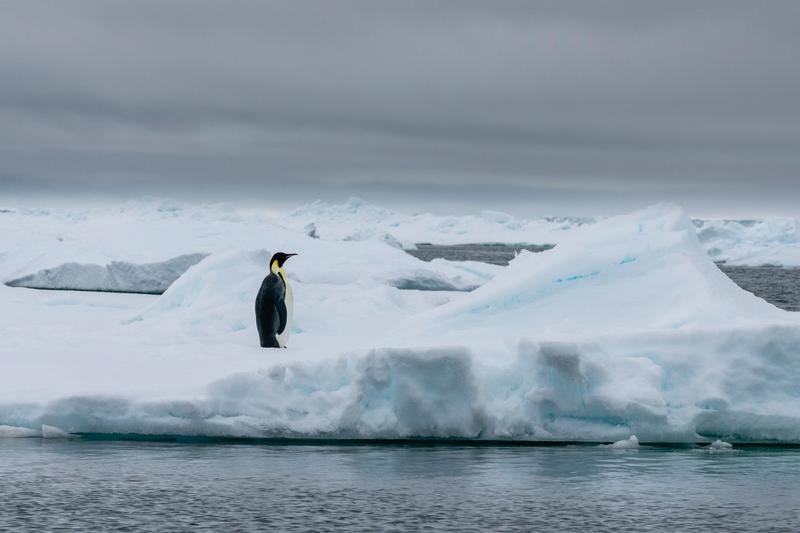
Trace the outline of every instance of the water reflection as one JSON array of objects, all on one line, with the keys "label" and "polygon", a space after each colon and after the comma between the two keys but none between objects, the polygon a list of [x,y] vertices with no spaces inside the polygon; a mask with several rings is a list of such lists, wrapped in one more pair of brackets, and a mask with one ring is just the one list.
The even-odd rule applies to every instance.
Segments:
[{"label": "water reflection", "polygon": [[637,451],[618,451],[588,446],[543,447],[369,446],[300,446],[212,445],[7,439],[0,442],[0,530],[62,529],[69,531],[123,528],[142,531],[247,529],[328,530],[430,529],[436,531],[534,530],[583,531],[655,530],[800,531],[800,449],[748,449],[740,452],[711,454],[704,450],[642,447]]}]

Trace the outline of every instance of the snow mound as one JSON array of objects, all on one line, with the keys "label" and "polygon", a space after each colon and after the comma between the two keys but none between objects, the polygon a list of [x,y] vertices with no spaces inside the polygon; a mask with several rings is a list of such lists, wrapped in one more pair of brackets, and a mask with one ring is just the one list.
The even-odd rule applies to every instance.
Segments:
[{"label": "snow mound", "polygon": [[[395,322],[398,316],[408,316],[449,299],[448,295],[400,293],[426,291],[464,291],[486,281],[497,271],[498,267],[445,262],[423,263],[402,252],[374,242],[336,244],[338,251],[317,251],[314,246],[304,249],[286,265],[287,275],[294,288],[295,312],[293,346],[306,346],[308,341],[326,346],[369,346],[366,341],[385,331],[386,324]],[[233,249],[210,255],[174,282],[162,296],[125,321],[129,324],[140,322],[163,331],[181,332],[194,338],[222,337],[231,335],[247,344],[257,345],[254,340],[245,340],[255,336],[253,302],[261,282],[268,271],[267,267],[271,252],[266,250],[249,251]],[[370,258],[382,254],[397,259],[394,266],[370,266]]]},{"label": "snow mound", "polygon": [[772,320],[785,323],[787,314],[740,288],[718,269],[700,245],[691,223],[678,207],[657,206],[634,214],[615,217],[574,231],[554,249],[535,254],[523,252],[499,275],[463,298],[411,319],[390,339],[408,338],[409,331],[440,343],[458,343],[463,336],[485,338],[487,350],[493,344],[532,337],[573,342],[579,339],[600,335],[634,333],[646,330],[677,331],[681,330],[742,327]]},{"label": "snow mound", "polygon": [[800,220],[788,218],[772,218],[763,220],[695,220],[698,236],[711,257],[716,261],[738,265],[757,266],[763,265],[786,266],[800,266]]},{"label": "snow mound", "polygon": [[104,266],[92,264],[66,263],[54,268],[46,269],[6,282],[7,286],[43,289],[50,289],[161,294],[190,267],[201,261],[207,254],[195,253],[179,256],[162,262],[141,264],[116,261]]},{"label": "snow mound", "polygon": [[[194,335],[203,335],[219,330],[233,332],[245,329],[252,320],[253,303],[262,279],[267,273],[267,265],[272,254],[265,250],[249,252],[237,250],[213,254],[191,268],[168,288],[161,297],[130,318],[129,323],[150,319],[160,322],[159,327],[163,329],[173,328],[177,331],[187,330]],[[179,321],[170,322],[169,318],[179,313]]]}]

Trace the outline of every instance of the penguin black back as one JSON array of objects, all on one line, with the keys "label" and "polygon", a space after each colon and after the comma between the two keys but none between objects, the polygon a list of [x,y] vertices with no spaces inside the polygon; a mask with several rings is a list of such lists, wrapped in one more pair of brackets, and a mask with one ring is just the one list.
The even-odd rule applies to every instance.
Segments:
[{"label": "penguin black back", "polygon": [[270,272],[262,282],[255,301],[255,308],[256,322],[261,346],[274,348],[285,347],[291,328],[293,309],[292,294],[283,267],[286,260],[295,254],[279,252],[272,256],[270,263]]}]

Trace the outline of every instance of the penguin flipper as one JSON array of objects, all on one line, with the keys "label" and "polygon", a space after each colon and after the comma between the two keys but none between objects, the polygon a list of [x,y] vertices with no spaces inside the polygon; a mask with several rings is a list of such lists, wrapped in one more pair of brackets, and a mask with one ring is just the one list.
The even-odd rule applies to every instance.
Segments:
[{"label": "penguin flipper", "polygon": [[287,323],[287,308],[284,300],[279,300],[275,305],[275,306],[279,321],[277,332],[279,335],[283,333],[286,327]]}]

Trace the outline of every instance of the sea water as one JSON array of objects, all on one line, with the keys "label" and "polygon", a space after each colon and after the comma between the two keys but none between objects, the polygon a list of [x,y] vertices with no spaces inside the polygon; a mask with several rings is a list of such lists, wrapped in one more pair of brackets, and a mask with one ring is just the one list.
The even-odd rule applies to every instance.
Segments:
[{"label": "sea water", "polygon": [[800,530],[800,448],[747,448],[716,452],[701,448],[641,447],[637,450],[617,450],[596,446],[583,446],[320,445],[194,444],[84,440],[5,439],[0,441],[0,531],[422,531],[746,531],[795,532]]}]

